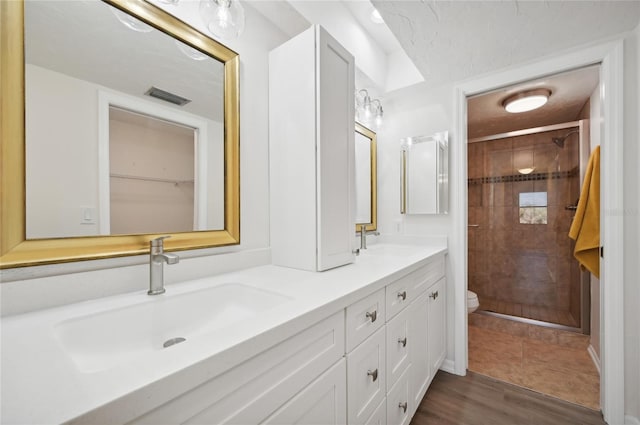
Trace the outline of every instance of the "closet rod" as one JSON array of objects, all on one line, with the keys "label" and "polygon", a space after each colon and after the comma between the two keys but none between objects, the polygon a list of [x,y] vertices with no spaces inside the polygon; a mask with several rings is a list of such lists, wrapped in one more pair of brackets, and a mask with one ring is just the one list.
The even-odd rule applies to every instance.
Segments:
[{"label": "closet rod", "polygon": [[127,179],[156,182],[171,183],[177,185],[183,183],[193,183],[195,180],[181,180],[169,179],[150,177],[139,176],[127,175],[123,174],[111,173],[110,177],[123,179]]}]

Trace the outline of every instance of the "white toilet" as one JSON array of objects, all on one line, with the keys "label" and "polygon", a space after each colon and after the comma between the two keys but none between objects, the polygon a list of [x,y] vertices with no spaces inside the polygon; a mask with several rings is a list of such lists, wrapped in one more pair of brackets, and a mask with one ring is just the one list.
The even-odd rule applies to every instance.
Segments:
[{"label": "white toilet", "polygon": [[476,310],[479,306],[479,302],[477,294],[472,291],[468,290],[467,293],[467,306],[468,314],[470,314]]}]

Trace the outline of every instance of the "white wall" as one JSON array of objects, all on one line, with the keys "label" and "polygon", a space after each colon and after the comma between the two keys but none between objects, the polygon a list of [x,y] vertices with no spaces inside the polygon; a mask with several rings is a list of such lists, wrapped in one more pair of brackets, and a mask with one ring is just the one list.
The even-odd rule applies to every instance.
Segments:
[{"label": "white wall", "polygon": [[[241,207],[241,244],[236,246],[180,252],[181,263],[165,268],[165,280],[169,284],[199,277],[270,262],[269,239],[268,108],[268,52],[288,38],[261,16],[247,8],[245,33],[238,39],[225,44],[240,54],[240,67]],[[119,293],[145,289],[148,285],[148,255],[104,260],[59,264],[47,266],[7,269],[0,271],[0,311],[3,316]],[[156,4],[206,34],[199,16],[197,1],[180,2],[177,6],[161,4],[158,0]]]},{"label": "white wall", "polygon": [[98,224],[81,224],[81,207],[91,207],[97,209],[98,197],[98,145],[97,141],[98,125],[98,86],[32,65],[27,65],[25,69],[26,91],[26,155],[29,159],[26,163],[26,179],[27,195],[26,204],[27,238],[38,238],[98,235]]},{"label": "white wall", "polygon": [[[429,135],[453,128],[452,84],[429,90],[418,85],[407,89],[402,89],[382,99],[385,106],[385,124],[377,133],[378,216],[378,229],[382,235],[413,235],[446,236],[451,244],[452,223],[450,215],[401,215],[400,210],[401,189],[400,184],[401,156],[400,139],[410,136]],[[453,310],[454,290],[447,290],[447,310],[449,326],[448,353],[453,353]],[[447,261],[447,276],[454,276],[455,271],[452,267],[452,261]],[[448,283],[449,288],[454,287],[452,278]]]}]

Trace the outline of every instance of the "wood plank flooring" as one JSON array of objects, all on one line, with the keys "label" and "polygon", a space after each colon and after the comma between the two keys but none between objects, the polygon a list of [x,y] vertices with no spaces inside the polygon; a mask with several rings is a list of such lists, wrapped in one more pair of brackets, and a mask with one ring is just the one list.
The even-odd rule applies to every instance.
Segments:
[{"label": "wood plank flooring", "polygon": [[412,420],[410,425],[606,425],[600,412],[585,408],[468,371],[464,377],[438,371],[431,385]]},{"label": "wood plank flooring", "polygon": [[492,311],[498,313],[527,318],[546,322],[559,324],[571,327],[578,327],[577,321],[568,311],[541,306],[509,302],[485,297],[479,297],[479,301],[480,305],[479,310]]}]

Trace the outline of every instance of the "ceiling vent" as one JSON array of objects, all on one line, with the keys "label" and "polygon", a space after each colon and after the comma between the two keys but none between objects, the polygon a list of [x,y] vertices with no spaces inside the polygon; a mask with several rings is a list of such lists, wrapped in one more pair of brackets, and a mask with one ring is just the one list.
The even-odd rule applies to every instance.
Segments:
[{"label": "ceiling vent", "polygon": [[179,106],[183,106],[192,101],[190,100],[166,91],[156,87],[152,87],[144,94]]}]

